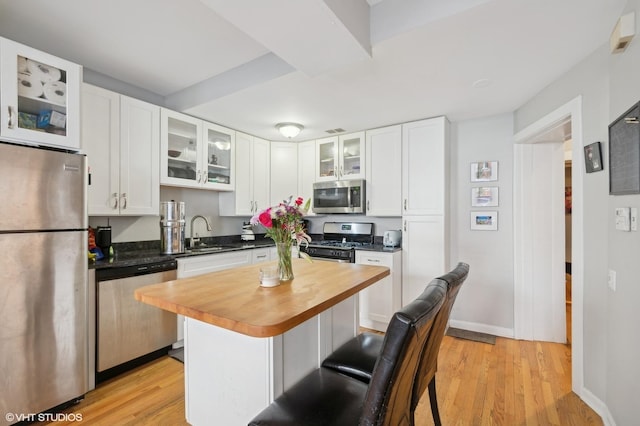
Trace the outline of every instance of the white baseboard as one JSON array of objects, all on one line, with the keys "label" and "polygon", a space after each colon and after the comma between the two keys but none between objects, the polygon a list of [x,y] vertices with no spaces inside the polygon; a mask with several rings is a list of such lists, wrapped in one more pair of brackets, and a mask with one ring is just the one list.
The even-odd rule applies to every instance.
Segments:
[{"label": "white baseboard", "polygon": [[608,408],[605,403],[598,398],[592,393],[587,389],[583,387],[581,390],[579,397],[600,416],[603,421],[604,426],[617,426]]},{"label": "white baseboard", "polygon": [[449,326],[465,330],[483,333],[503,337],[510,338],[514,339],[514,330],[512,329],[488,325],[479,323],[456,320],[451,319],[449,322]]}]

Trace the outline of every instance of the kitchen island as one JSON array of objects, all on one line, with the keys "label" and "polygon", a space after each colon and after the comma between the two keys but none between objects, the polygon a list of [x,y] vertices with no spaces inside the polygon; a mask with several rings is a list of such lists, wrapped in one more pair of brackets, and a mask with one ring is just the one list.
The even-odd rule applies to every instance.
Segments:
[{"label": "kitchen island", "polygon": [[318,367],[327,355],[358,332],[358,313],[357,292],[390,274],[389,269],[384,267],[318,261],[310,263],[300,259],[294,259],[295,279],[272,288],[259,287],[259,271],[265,264],[253,265],[152,285],[136,290],[135,298],[143,302],[185,316],[185,392],[187,421],[193,425],[217,424],[234,425],[245,424],[284,391],[310,371]]}]

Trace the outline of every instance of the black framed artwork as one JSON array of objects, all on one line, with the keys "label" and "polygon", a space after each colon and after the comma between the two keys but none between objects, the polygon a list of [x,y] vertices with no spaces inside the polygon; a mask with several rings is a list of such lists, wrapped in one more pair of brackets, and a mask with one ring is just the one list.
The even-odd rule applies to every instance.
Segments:
[{"label": "black framed artwork", "polygon": [[601,146],[600,142],[595,142],[584,147],[584,153],[586,172],[591,173],[604,170],[603,169],[602,157],[601,152]]},{"label": "black framed artwork", "polygon": [[615,195],[636,194],[640,192],[640,102],[631,108],[609,125],[609,173],[610,195]]}]

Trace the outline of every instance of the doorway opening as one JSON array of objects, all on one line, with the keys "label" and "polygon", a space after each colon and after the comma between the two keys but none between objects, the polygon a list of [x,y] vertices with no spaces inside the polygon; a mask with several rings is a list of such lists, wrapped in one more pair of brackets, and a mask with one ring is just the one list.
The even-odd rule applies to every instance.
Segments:
[{"label": "doorway opening", "polygon": [[[568,344],[571,345],[571,287],[572,283],[571,276],[571,253],[572,213],[572,140],[570,134],[565,134],[564,151],[564,160],[565,172],[564,176],[565,198],[565,203],[564,207],[565,215],[565,298],[566,320],[566,339]],[[568,130],[570,133],[570,125]]]},{"label": "doorway opening", "polygon": [[[582,182],[581,167],[565,168],[565,148],[567,140],[571,139],[570,159],[580,158],[582,144],[581,119],[581,96],[573,100],[547,115],[515,135],[514,158],[514,325],[514,334],[517,339],[550,341],[562,343],[571,342],[572,358],[572,389],[579,396],[583,394],[583,344],[582,339],[583,291],[583,237]],[[567,214],[567,189],[570,185],[570,214]],[[570,267],[570,285],[567,293],[567,271]],[[569,171],[570,183],[564,178]],[[566,303],[570,298],[571,304]]]}]

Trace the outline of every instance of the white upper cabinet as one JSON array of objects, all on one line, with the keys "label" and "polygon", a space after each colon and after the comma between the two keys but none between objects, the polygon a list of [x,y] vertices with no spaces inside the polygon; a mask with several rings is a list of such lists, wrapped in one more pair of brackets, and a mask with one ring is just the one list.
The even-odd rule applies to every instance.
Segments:
[{"label": "white upper cabinet", "polygon": [[236,132],[236,183],[234,192],[221,192],[219,202],[219,211],[221,216],[251,216],[270,205],[270,142],[241,132]]},{"label": "white upper cabinet", "polygon": [[82,128],[83,150],[87,155],[87,163],[90,174],[89,184],[87,190],[88,215],[119,215],[120,155],[120,94],[83,83],[82,95]]},{"label": "white upper cabinet", "polygon": [[298,169],[297,165],[298,159],[298,143],[292,142],[272,142],[270,144],[270,192],[271,196],[270,205],[276,205],[291,196],[295,198],[299,196],[298,191]]},{"label": "white upper cabinet", "polygon": [[90,174],[90,184],[88,188],[88,215],[99,216],[130,215],[135,216],[159,214],[159,146],[160,107],[84,83],[82,101],[82,136],[84,141],[83,148],[87,155]]},{"label": "white upper cabinet", "polygon": [[367,183],[366,192],[366,214],[372,216],[402,216],[402,133],[401,124],[387,127],[366,131],[366,179]]},{"label": "white upper cabinet", "polygon": [[408,123],[402,125],[402,215],[441,215],[445,214],[448,202],[448,143],[449,123],[445,116]]},{"label": "white upper cabinet", "polygon": [[316,181],[323,181],[341,179],[360,179],[365,177],[364,163],[365,155],[365,132],[357,132],[355,133],[316,140],[316,148],[317,174]]},{"label": "white upper cabinet", "polygon": [[313,184],[316,179],[316,145],[315,141],[309,141],[307,142],[302,142],[298,144],[298,195],[302,197],[306,203],[307,200],[311,200],[310,207],[307,215],[315,215],[312,211],[313,203]]},{"label": "white upper cabinet", "polygon": [[0,107],[2,112],[0,122],[0,135],[4,140],[75,150],[80,150],[80,91],[82,76],[81,66],[4,38],[0,38]]},{"label": "white upper cabinet", "polygon": [[165,185],[218,190],[233,190],[235,182],[234,166],[235,154],[235,131],[183,114],[163,108],[161,119],[161,183]]}]

